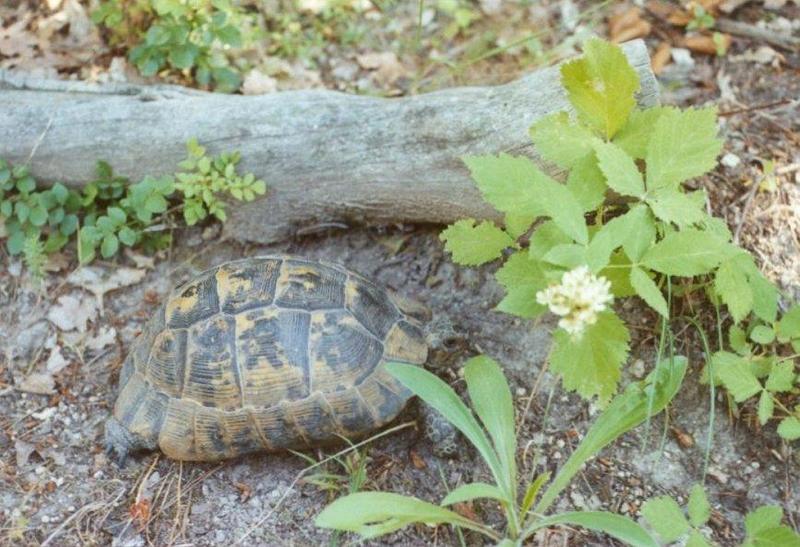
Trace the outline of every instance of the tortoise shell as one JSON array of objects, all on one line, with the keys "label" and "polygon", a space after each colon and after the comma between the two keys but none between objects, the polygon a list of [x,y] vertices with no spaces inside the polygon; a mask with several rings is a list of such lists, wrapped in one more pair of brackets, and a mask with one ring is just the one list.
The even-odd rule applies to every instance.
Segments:
[{"label": "tortoise shell", "polygon": [[130,434],[148,440],[173,459],[213,461],[253,452],[301,448],[363,435],[393,420],[413,394],[384,369],[386,360],[423,365],[429,351],[419,323],[404,311],[400,299],[362,277],[337,265],[295,258],[265,256],[229,262],[209,270],[175,289],[135,342],[123,366],[114,416]]}]

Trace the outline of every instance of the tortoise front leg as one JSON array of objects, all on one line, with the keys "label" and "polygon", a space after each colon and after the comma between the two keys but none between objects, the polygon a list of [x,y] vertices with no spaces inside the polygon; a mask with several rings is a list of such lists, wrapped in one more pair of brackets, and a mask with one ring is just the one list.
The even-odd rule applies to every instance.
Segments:
[{"label": "tortoise front leg", "polygon": [[449,459],[457,459],[464,451],[466,447],[461,435],[455,426],[447,420],[435,409],[422,401],[418,401],[418,410],[425,437],[431,442],[433,454],[440,458]]}]

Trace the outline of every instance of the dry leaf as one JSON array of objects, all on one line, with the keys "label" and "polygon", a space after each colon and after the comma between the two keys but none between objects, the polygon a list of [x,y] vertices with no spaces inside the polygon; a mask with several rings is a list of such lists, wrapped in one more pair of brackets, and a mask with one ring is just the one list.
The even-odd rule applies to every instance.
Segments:
[{"label": "dry leaf", "polygon": [[671,60],[671,45],[667,42],[662,42],[658,47],[654,53],[651,60],[651,64],[653,72],[658,75],[662,72],[664,68]]},{"label": "dry leaf", "polygon": [[649,22],[641,18],[641,10],[637,7],[633,7],[625,11],[611,16],[609,20],[609,35],[612,42],[619,43],[624,42],[636,38],[641,38],[650,34],[651,26]]},{"label": "dry leaf", "polygon": [[47,395],[54,393],[55,385],[53,377],[48,374],[34,372],[25,377],[18,386],[19,391],[36,394]]},{"label": "dry leaf", "polygon": [[115,343],[117,333],[115,327],[101,327],[96,336],[89,338],[86,342],[86,347],[93,350],[98,351],[106,347]]},{"label": "dry leaf", "polygon": [[110,270],[99,267],[83,267],[70,274],[67,280],[71,284],[82,288],[94,294],[98,302],[98,308],[101,314],[103,313],[103,298],[106,293],[120,288],[138,283],[142,280],[145,274],[145,270],[123,267]]},{"label": "dry leaf", "polygon": [[62,354],[60,345],[52,349],[46,364],[46,369],[49,374],[56,374],[69,365],[69,361]]},{"label": "dry leaf", "polygon": [[23,18],[8,27],[0,29],[0,55],[12,58],[16,58],[27,59],[35,56],[35,48],[38,43],[37,38],[26,29],[28,24],[29,18]]},{"label": "dry leaf", "polygon": [[415,450],[411,449],[409,453],[410,458],[413,465],[416,469],[421,470],[427,468],[427,465],[424,460]]},{"label": "dry leaf", "polygon": [[47,319],[62,331],[71,331],[76,329],[80,332],[85,332],[88,321],[93,320],[97,315],[97,308],[95,303],[92,299],[82,297],[79,293],[75,293],[68,295],[64,295],[59,298],[56,305],[49,309]]},{"label": "dry leaf", "polygon": [[719,37],[716,42],[713,36],[702,35],[687,36],[684,40],[684,45],[689,49],[695,52],[711,55],[716,55],[720,49],[724,53],[730,47],[731,41],[730,35],[726,34],[717,34]]}]

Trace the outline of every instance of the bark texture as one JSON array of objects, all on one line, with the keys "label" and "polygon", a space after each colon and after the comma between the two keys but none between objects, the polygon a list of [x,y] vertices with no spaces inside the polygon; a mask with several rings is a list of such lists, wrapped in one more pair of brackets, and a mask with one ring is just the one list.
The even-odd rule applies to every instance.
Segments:
[{"label": "bark texture", "polygon": [[[185,154],[185,142],[194,136],[213,153],[236,150],[242,153],[241,169],[264,179],[270,187],[267,197],[248,204],[231,204],[225,233],[239,240],[270,242],[332,226],[366,223],[447,223],[462,217],[496,218],[496,212],[482,200],[460,158],[466,155],[506,152],[536,158],[527,130],[539,118],[569,107],[560,85],[558,67],[549,67],[500,86],[454,88],[406,98],[384,99],[317,90],[284,92],[258,96],[244,96],[213,94],[172,86],[105,85],[35,79],[0,70],[0,156],[17,163],[29,161],[33,174],[41,180],[79,186],[92,178],[97,159],[108,160],[117,172],[137,181],[146,174],[172,173]],[[658,103],[658,88],[644,43],[640,39],[622,46],[639,75],[642,85],[639,104],[650,107]]]}]

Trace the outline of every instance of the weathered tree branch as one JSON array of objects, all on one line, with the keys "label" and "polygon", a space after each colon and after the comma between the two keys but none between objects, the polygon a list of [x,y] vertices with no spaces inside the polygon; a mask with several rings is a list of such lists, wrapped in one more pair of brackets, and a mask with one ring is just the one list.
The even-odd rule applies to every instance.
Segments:
[{"label": "weathered tree branch", "polygon": [[[460,159],[463,155],[506,152],[536,157],[528,135],[529,126],[544,115],[568,108],[567,100],[559,84],[558,67],[550,67],[501,86],[455,88],[407,98],[385,99],[350,95],[329,91],[295,91],[256,96],[237,96],[205,93],[173,86],[100,85],[75,82],[32,79],[0,70],[0,156],[17,163],[30,161],[31,172],[42,180],[79,186],[92,178],[96,159],[108,160],[117,172],[137,181],[146,174],[170,173],[185,155],[185,142],[194,136],[212,152],[241,150],[243,170],[252,171],[271,186],[267,197],[246,205],[232,205],[226,232],[237,239],[267,242],[313,230],[316,225],[401,222],[446,223],[462,217],[495,218],[495,213],[480,197]],[[643,82],[639,102],[647,107],[658,103],[658,90],[644,42],[636,41],[622,46]]]}]

